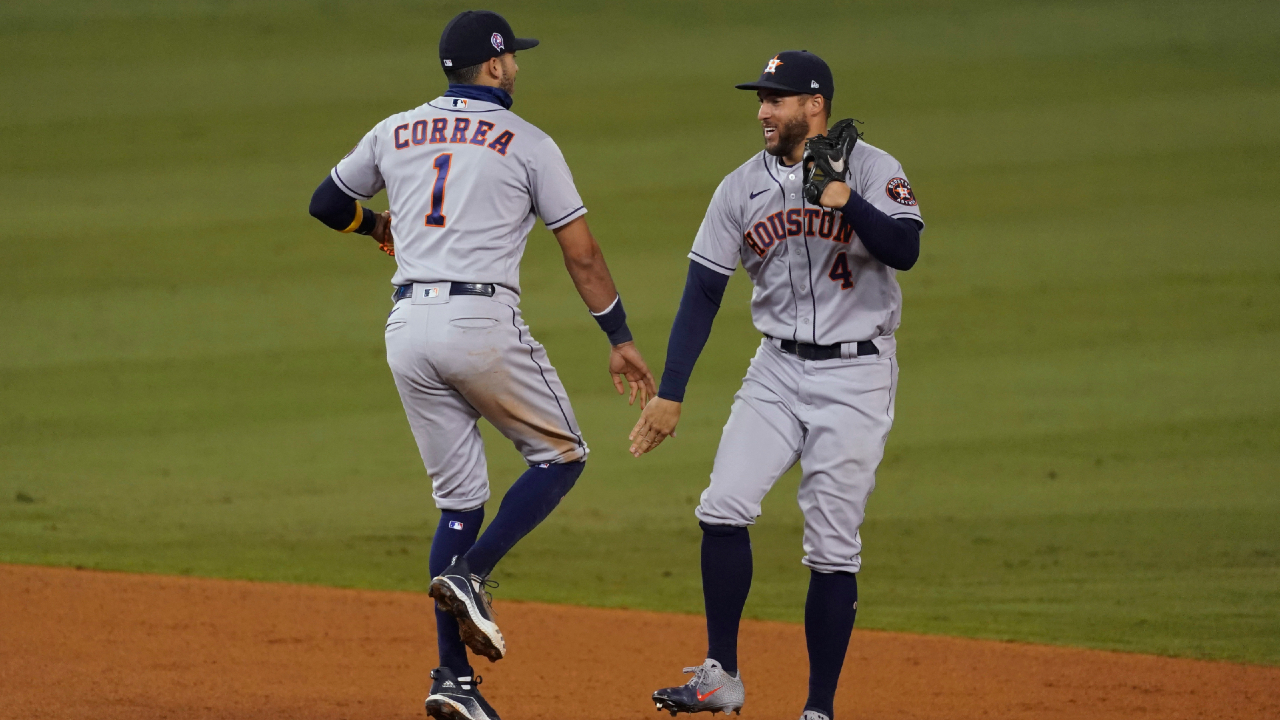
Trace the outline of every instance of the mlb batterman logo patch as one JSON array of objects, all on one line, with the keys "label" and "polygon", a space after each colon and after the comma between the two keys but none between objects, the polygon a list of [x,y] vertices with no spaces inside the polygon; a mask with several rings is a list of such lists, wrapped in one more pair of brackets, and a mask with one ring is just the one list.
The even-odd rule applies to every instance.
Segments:
[{"label": "mlb batterman logo patch", "polygon": [[504,44],[503,37],[498,33],[496,32],[491,35],[491,43],[496,50],[500,52],[504,52]]},{"label": "mlb batterman logo patch", "polygon": [[903,205],[912,206],[916,206],[917,202],[912,191],[911,187],[905,178],[897,177],[890,180],[887,184],[886,189],[886,193],[889,198]]}]

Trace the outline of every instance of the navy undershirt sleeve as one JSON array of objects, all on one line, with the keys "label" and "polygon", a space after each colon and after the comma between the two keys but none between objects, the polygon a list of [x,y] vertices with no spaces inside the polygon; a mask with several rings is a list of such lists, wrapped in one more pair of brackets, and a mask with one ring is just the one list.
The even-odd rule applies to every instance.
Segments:
[{"label": "navy undershirt sleeve", "polygon": [[884,264],[898,270],[908,270],[918,261],[920,244],[920,224],[911,218],[892,218],[869,203],[856,192],[851,192],[849,200],[842,209],[844,221],[850,223],[860,239],[871,255]]},{"label": "navy undershirt sleeve", "polygon": [[[356,200],[342,190],[331,177],[326,176],[314,192],[310,202],[309,210],[310,214],[332,229],[342,231],[350,226],[355,216]],[[367,235],[372,231],[378,215],[368,208],[363,208],[363,216],[361,224],[354,232]]]},{"label": "navy undershirt sleeve", "polygon": [[691,260],[686,284],[678,311],[670,334],[664,370],[658,396],[671,401],[682,402],[693,368],[709,337],[714,319],[720,306],[729,277]]}]

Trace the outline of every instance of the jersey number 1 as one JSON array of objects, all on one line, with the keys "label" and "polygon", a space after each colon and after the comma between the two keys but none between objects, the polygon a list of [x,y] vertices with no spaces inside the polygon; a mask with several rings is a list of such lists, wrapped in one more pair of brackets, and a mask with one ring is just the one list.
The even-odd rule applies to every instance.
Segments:
[{"label": "jersey number 1", "polygon": [[430,213],[425,216],[425,226],[445,228],[446,218],[443,213],[443,207],[445,192],[445,187],[450,169],[452,156],[450,152],[437,156],[432,165],[438,170],[432,191]]}]

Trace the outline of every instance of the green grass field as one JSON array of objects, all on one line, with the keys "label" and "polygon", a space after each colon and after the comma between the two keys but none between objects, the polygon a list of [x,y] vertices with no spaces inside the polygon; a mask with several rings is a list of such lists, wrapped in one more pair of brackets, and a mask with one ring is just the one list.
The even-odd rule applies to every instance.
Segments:
[{"label": "green grass field", "polygon": [[[784,3],[508,3],[496,8],[544,46],[523,54],[515,110],[556,137],[569,160],[651,366],[659,369],[694,233],[717,181],[759,148],[755,98],[733,89],[780,49],[807,47],[828,59],[837,77],[836,115],[862,118],[867,139],[904,162],[928,223],[919,266],[905,275],[898,416],[866,522],[860,626],[1280,664],[1280,44],[1280,7],[1273,3],[1015,3],[846,3],[787,15]],[[392,264],[365,239],[331,232],[306,215],[308,196],[327,170],[375,122],[443,91],[434,49],[443,23],[463,5],[433,2],[17,2],[0,9],[0,299],[0,561],[421,590],[436,510],[384,360],[381,332]],[[640,461],[625,453],[635,412],[614,396],[603,370],[608,347],[572,290],[550,233],[536,229],[524,262],[525,315],[559,367],[594,452],[586,475],[560,509],[499,567],[500,597],[700,612],[695,506],[732,398],[756,341],[740,272],[692,384],[679,437]],[[799,621],[805,592],[794,472],[778,483],[753,534],[757,569],[748,615]],[[523,467],[515,451],[488,432],[494,486],[502,491]]]}]

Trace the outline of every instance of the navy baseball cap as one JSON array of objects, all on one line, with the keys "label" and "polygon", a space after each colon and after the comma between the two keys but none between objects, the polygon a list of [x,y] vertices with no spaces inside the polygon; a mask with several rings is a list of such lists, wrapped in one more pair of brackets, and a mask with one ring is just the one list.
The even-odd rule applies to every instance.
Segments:
[{"label": "navy baseball cap", "polygon": [[834,85],[832,74],[827,64],[819,57],[807,51],[784,51],[776,55],[767,62],[758,80],[754,82],[738,84],[735,88],[747,90],[771,90],[791,94],[812,94],[823,95],[829,101],[833,99]]},{"label": "navy baseball cap", "polygon": [[459,69],[476,65],[503,54],[537,47],[540,41],[530,38],[517,38],[508,22],[499,14],[489,11],[464,11],[453,18],[444,28],[440,41],[439,50],[442,67],[447,70]]}]

